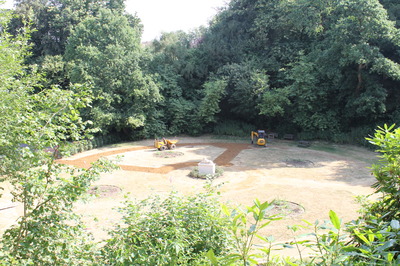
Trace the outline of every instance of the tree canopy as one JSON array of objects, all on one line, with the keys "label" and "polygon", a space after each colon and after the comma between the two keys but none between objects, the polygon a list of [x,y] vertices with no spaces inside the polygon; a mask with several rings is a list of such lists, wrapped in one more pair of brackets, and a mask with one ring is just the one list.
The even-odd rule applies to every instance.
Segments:
[{"label": "tree canopy", "polygon": [[79,1],[71,0],[46,1],[18,0],[15,13],[21,16],[10,23],[10,33],[15,35],[27,20],[35,28],[29,40],[33,50],[26,63],[40,70],[46,78],[40,82],[41,86],[56,85],[68,90],[70,82],[89,83],[95,96],[92,106],[83,110],[84,117],[92,120],[101,130],[100,134],[116,133],[130,138],[149,137],[166,134],[196,134],[213,132],[225,122],[267,129],[271,131],[295,133],[331,139],[336,135],[357,133],[359,138],[378,124],[396,122],[400,118],[398,86],[400,76],[399,35],[399,4],[395,1],[379,0],[318,0],[274,1],[232,0],[211,20],[210,25],[190,32],[169,32],[145,46],[140,41],[143,26],[139,17],[125,13],[124,1]]},{"label": "tree canopy", "polygon": [[100,128],[105,132],[116,130],[126,133],[130,130],[146,127],[146,121],[155,111],[155,105],[160,99],[158,89],[152,78],[141,70],[140,63],[142,55],[140,44],[140,25],[132,25],[126,17],[108,9],[100,9],[97,15],[86,19],[77,26],[69,38],[64,58],[69,65],[68,73],[72,82],[92,84],[95,98],[92,108],[88,109],[89,118]]}]

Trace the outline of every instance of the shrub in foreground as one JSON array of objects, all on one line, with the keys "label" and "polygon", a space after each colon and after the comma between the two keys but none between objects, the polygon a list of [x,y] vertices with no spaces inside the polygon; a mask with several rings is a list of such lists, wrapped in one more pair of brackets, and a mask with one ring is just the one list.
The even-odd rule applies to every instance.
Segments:
[{"label": "shrub in foreground", "polygon": [[164,199],[157,196],[135,203],[128,200],[120,211],[124,214],[123,224],[116,227],[111,233],[111,237],[102,250],[104,263],[114,265],[198,265],[204,258],[203,254],[209,250],[213,250],[218,255],[225,254],[230,241],[224,226],[226,222],[220,213],[220,207],[216,200],[208,194],[202,194],[186,197],[180,197],[175,192]]}]

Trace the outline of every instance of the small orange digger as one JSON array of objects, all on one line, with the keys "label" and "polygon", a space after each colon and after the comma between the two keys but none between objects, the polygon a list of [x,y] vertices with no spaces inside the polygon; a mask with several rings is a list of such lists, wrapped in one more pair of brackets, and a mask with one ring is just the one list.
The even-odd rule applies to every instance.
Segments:
[{"label": "small orange digger", "polygon": [[154,140],[154,147],[161,151],[163,151],[167,149],[172,150],[176,148],[176,142],[177,144],[178,140],[171,140],[163,138],[161,140],[157,139]]},{"label": "small orange digger", "polygon": [[265,146],[266,144],[266,134],[264,130],[259,130],[256,132],[252,131],[251,134],[251,142],[253,145],[255,141],[257,145],[261,146]]}]

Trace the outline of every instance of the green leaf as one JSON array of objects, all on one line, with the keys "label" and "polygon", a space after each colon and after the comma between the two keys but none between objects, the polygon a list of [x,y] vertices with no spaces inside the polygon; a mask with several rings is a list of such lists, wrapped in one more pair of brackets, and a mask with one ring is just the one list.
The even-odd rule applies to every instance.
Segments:
[{"label": "green leaf", "polygon": [[217,266],[218,264],[218,260],[213,251],[214,250],[209,250],[206,254],[206,256],[210,261],[212,264],[213,265]]},{"label": "green leaf", "polygon": [[223,203],[221,207],[224,214],[229,217],[231,216],[231,214],[227,206],[227,205],[224,204]]},{"label": "green leaf", "polygon": [[271,203],[267,201],[265,202],[262,204],[261,203],[260,209],[262,210],[266,210],[271,204]]},{"label": "green leaf", "polygon": [[387,255],[387,260],[388,262],[392,262],[394,257],[394,253],[389,252]]},{"label": "green leaf", "polygon": [[249,261],[255,265],[258,265],[259,263],[260,262],[251,258],[248,258],[248,262]]},{"label": "green leaf", "polygon": [[256,207],[260,208],[261,203],[260,203],[259,199],[255,199],[254,202]]},{"label": "green leaf", "polygon": [[267,226],[271,223],[271,221],[267,221],[269,222],[266,222],[259,226],[259,229],[261,229]]},{"label": "green leaf", "polygon": [[392,228],[392,229],[396,230],[396,231],[400,229],[400,222],[397,220],[392,220],[390,224],[390,225]]},{"label": "green leaf", "polygon": [[354,230],[355,235],[359,238],[365,243],[369,246],[371,245],[371,242],[362,234],[357,230]]},{"label": "green leaf", "polygon": [[380,246],[376,249],[382,252],[385,251],[386,251],[390,248],[391,248],[396,244],[397,240],[395,239],[390,239],[390,240],[386,242],[381,246]]},{"label": "green leaf", "polygon": [[294,248],[294,246],[286,243],[285,243],[281,245],[285,248]]},{"label": "green leaf", "polygon": [[256,225],[254,224],[252,225],[251,225],[248,231],[250,234],[256,231]]},{"label": "green leaf", "polygon": [[341,226],[341,222],[337,215],[334,211],[330,210],[329,214],[330,220],[334,227],[338,230],[340,230]]}]

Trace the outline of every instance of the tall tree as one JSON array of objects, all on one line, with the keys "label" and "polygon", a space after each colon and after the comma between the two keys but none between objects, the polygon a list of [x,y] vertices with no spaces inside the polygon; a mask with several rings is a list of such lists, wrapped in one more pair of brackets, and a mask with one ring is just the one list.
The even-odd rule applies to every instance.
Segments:
[{"label": "tall tree", "polygon": [[294,82],[291,86],[293,92],[296,111],[294,120],[305,130],[344,130],[352,126],[358,126],[372,124],[382,119],[387,118],[387,114],[394,111],[388,108],[397,97],[394,93],[394,89],[387,80],[398,83],[400,76],[400,65],[384,52],[385,42],[399,48],[398,30],[394,27],[394,23],[388,19],[387,12],[377,0],[349,1],[343,0],[339,2],[327,1],[325,9],[330,11],[330,23],[324,26],[317,34],[318,38],[313,43],[313,49],[303,56],[298,63],[294,64],[291,76]]},{"label": "tall tree", "polygon": [[74,28],[82,21],[88,17],[97,15],[101,8],[106,8],[125,16],[134,22],[135,17],[124,13],[125,9],[124,0],[111,0],[107,1],[85,0],[15,0],[16,6],[15,13],[19,16],[13,20],[13,28],[17,29],[23,26],[23,21],[29,20],[32,25],[36,30],[31,34],[30,41],[33,47],[31,56],[27,58],[28,62],[37,65],[46,78],[47,82],[45,85],[52,84],[67,88],[70,82],[66,72],[65,62],[61,59],[64,54],[67,40]]},{"label": "tall tree", "polygon": [[[251,80],[250,76],[244,79],[244,83],[232,82],[226,88],[235,88],[225,96],[228,101],[221,100],[219,116],[227,118],[240,113],[249,121],[260,120],[260,113],[273,127],[277,123],[291,125],[292,130],[305,131],[326,131],[332,132],[347,131],[352,127],[374,126],[380,121],[399,118],[398,103],[400,99],[396,90],[399,82],[399,34],[394,22],[389,19],[387,12],[378,0],[364,0],[360,1],[342,0],[338,1],[326,0],[271,1],[233,0],[226,9],[222,10],[213,21],[199,47],[203,57],[202,63],[209,76],[225,77],[233,66],[248,66],[265,79],[264,89],[257,103],[242,109],[247,100],[255,102],[248,90],[252,85],[237,86],[232,84],[244,84]],[[381,1],[392,8],[389,13],[393,19],[396,7],[391,0]],[[233,104],[224,111],[224,105],[229,102]],[[238,71],[244,76],[245,71]]]},{"label": "tall tree", "polygon": [[108,9],[100,9],[97,16],[88,18],[78,25],[69,39],[66,51],[65,58],[70,64],[69,74],[72,82],[88,82],[93,84],[93,90],[96,98],[91,109],[87,109],[87,115],[92,119],[96,126],[100,127],[105,133],[111,131],[121,131],[127,134],[132,134],[133,130],[144,129],[143,135],[152,131],[152,125],[146,122],[154,118],[156,111],[156,104],[160,99],[159,91],[151,76],[146,74],[141,70],[140,63],[143,51],[140,44],[141,26],[138,24],[132,27],[131,22],[126,17]]},{"label": "tall tree", "polygon": [[88,17],[97,15],[100,8],[107,8],[123,15],[125,8],[123,0],[111,0],[107,1],[85,0],[16,0],[16,12],[19,16],[31,19],[34,27],[36,31],[32,33],[31,40],[34,44],[32,52],[34,58],[47,55],[63,55],[65,50],[66,42],[75,26]]},{"label": "tall tree", "polygon": [[380,0],[381,3],[388,12],[390,20],[396,21],[396,27],[399,28],[400,26],[400,4],[398,1],[394,0]]},{"label": "tall tree", "polygon": [[197,77],[196,64],[195,62],[196,58],[195,54],[199,33],[195,31],[191,33],[185,33],[179,30],[178,32],[164,33],[158,40],[154,40],[149,47],[149,51],[153,56],[148,64],[149,72],[154,73],[164,100],[160,104],[160,108],[163,113],[163,120],[167,129],[170,134],[189,133],[199,132],[200,127],[194,122],[197,118],[196,113],[197,103],[201,97],[200,93],[202,81]]}]

